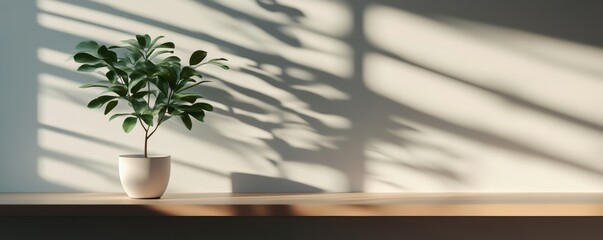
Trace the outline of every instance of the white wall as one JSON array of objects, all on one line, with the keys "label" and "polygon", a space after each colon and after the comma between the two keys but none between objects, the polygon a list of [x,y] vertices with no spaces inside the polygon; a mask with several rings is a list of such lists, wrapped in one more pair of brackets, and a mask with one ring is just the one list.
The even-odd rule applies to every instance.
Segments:
[{"label": "white wall", "polygon": [[217,109],[206,117],[206,124],[195,124],[190,133],[176,121],[167,123],[150,141],[151,152],[172,154],[174,162],[169,192],[290,191],[603,191],[603,174],[603,32],[595,29],[601,18],[596,5],[567,6],[551,1],[528,1],[516,4],[505,1],[439,0],[417,1],[376,0],[234,1],[113,0],[103,1],[11,1],[0,2],[0,82],[0,191],[121,191],[117,174],[117,154],[141,152],[143,136],[140,128],[129,134],[123,133],[119,120],[110,122],[101,112],[84,107],[98,92],[77,88],[83,83],[93,81],[97,76],[75,72],[77,64],[68,60],[74,45],[85,38],[113,44],[137,34],[164,35],[177,45],[176,51],[183,59],[196,49],[208,50],[210,57],[227,57],[232,68],[230,72],[208,67],[206,73],[213,83],[199,90]]}]

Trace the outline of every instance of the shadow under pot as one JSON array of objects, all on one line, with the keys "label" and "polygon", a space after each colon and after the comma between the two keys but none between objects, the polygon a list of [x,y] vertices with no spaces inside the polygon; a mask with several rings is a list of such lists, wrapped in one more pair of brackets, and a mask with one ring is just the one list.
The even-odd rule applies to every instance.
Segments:
[{"label": "shadow under pot", "polygon": [[119,175],[122,186],[125,192],[130,198],[139,199],[154,199],[161,198],[167,188],[169,181],[171,169],[171,157],[168,155],[149,155],[145,158],[143,154],[128,154],[119,156]]}]

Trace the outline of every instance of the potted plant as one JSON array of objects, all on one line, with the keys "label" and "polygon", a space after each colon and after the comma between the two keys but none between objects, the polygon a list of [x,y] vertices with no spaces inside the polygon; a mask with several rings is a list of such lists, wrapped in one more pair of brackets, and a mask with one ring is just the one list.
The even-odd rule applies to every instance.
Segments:
[{"label": "potted plant", "polygon": [[83,41],[76,45],[76,53],[72,56],[76,62],[81,64],[77,70],[84,72],[97,72],[103,75],[103,80],[81,86],[81,88],[101,88],[105,90],[101,95],[88,103],[87,108],[104,108],[104,115],[108,114],[120,104],[127,104],[132,111],[113,114],[109,119],[124,118],[122,125],[124,131],[129,134],[138,124],[144,129],[144,149],[142,154],[119,155],[119,173],[122,186],[129,197],[134,198],[160,198],[164,193],[169,181],[170,169],[170,155],[149,155],[147,150],[149,140],[156,132],[162,123],[172,118],[178,118],[189,131],[192,127],[192,119],[203,122],[206,111],[213,111],[212,105],[202,102],[197,102],[202,96],[189,90],[209,81],[201,81],[202,75],[196,69],[201,66],[209,64],[218,66],[224,69],[229,69],[223,62],[228,60],[221,58],[216,58],[204,62],[208,52],[198,50],[192,53],[187,66],[183,65],[178,57],[173,55],[175,46],[173,42],[159,42],[163,35],[153,39],[146,33],[124,41],[124,46],[106,46],[93,41]]}]

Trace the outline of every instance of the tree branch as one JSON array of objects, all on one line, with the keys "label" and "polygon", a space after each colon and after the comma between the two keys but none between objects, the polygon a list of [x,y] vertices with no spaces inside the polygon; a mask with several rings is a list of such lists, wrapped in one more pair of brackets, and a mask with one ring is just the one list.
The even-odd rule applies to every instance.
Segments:
[{"label": "tree branch", "polygon": [[140,117],[138,117],[138,119],[141,125],[145,131],[146,132],[148,132],[148,128],[146,127],[145,126],[142,121]]},{"label": "tree branch", "polygon": [[[150,138],[157,130],[161,124],[163,119],[165,116],[165,114],[164,114],[158,119],[158,123],[156,127],[151,132],[147,137],[148,138]],[[166,108],[169,107],[170,101],[173,96],[174,91],[173,91],[168,94],[167,102],[166,107]]]},{"label": "tree branch", "polygon": [[161,119],[160,119],[156,127],[151,132],[147,137],[148,138],[150,138],[157,130],[161,124]]}]

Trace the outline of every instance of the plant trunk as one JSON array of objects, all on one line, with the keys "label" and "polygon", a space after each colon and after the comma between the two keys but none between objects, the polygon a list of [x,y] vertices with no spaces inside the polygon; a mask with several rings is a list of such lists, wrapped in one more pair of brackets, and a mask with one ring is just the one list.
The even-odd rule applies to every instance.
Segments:
[{"label": "plant trunk", "polygon": [[147,158],[147,156],[148,158],[147,153],[148,137],[146,135],[145,133],[144,149],[144,158]]}]

